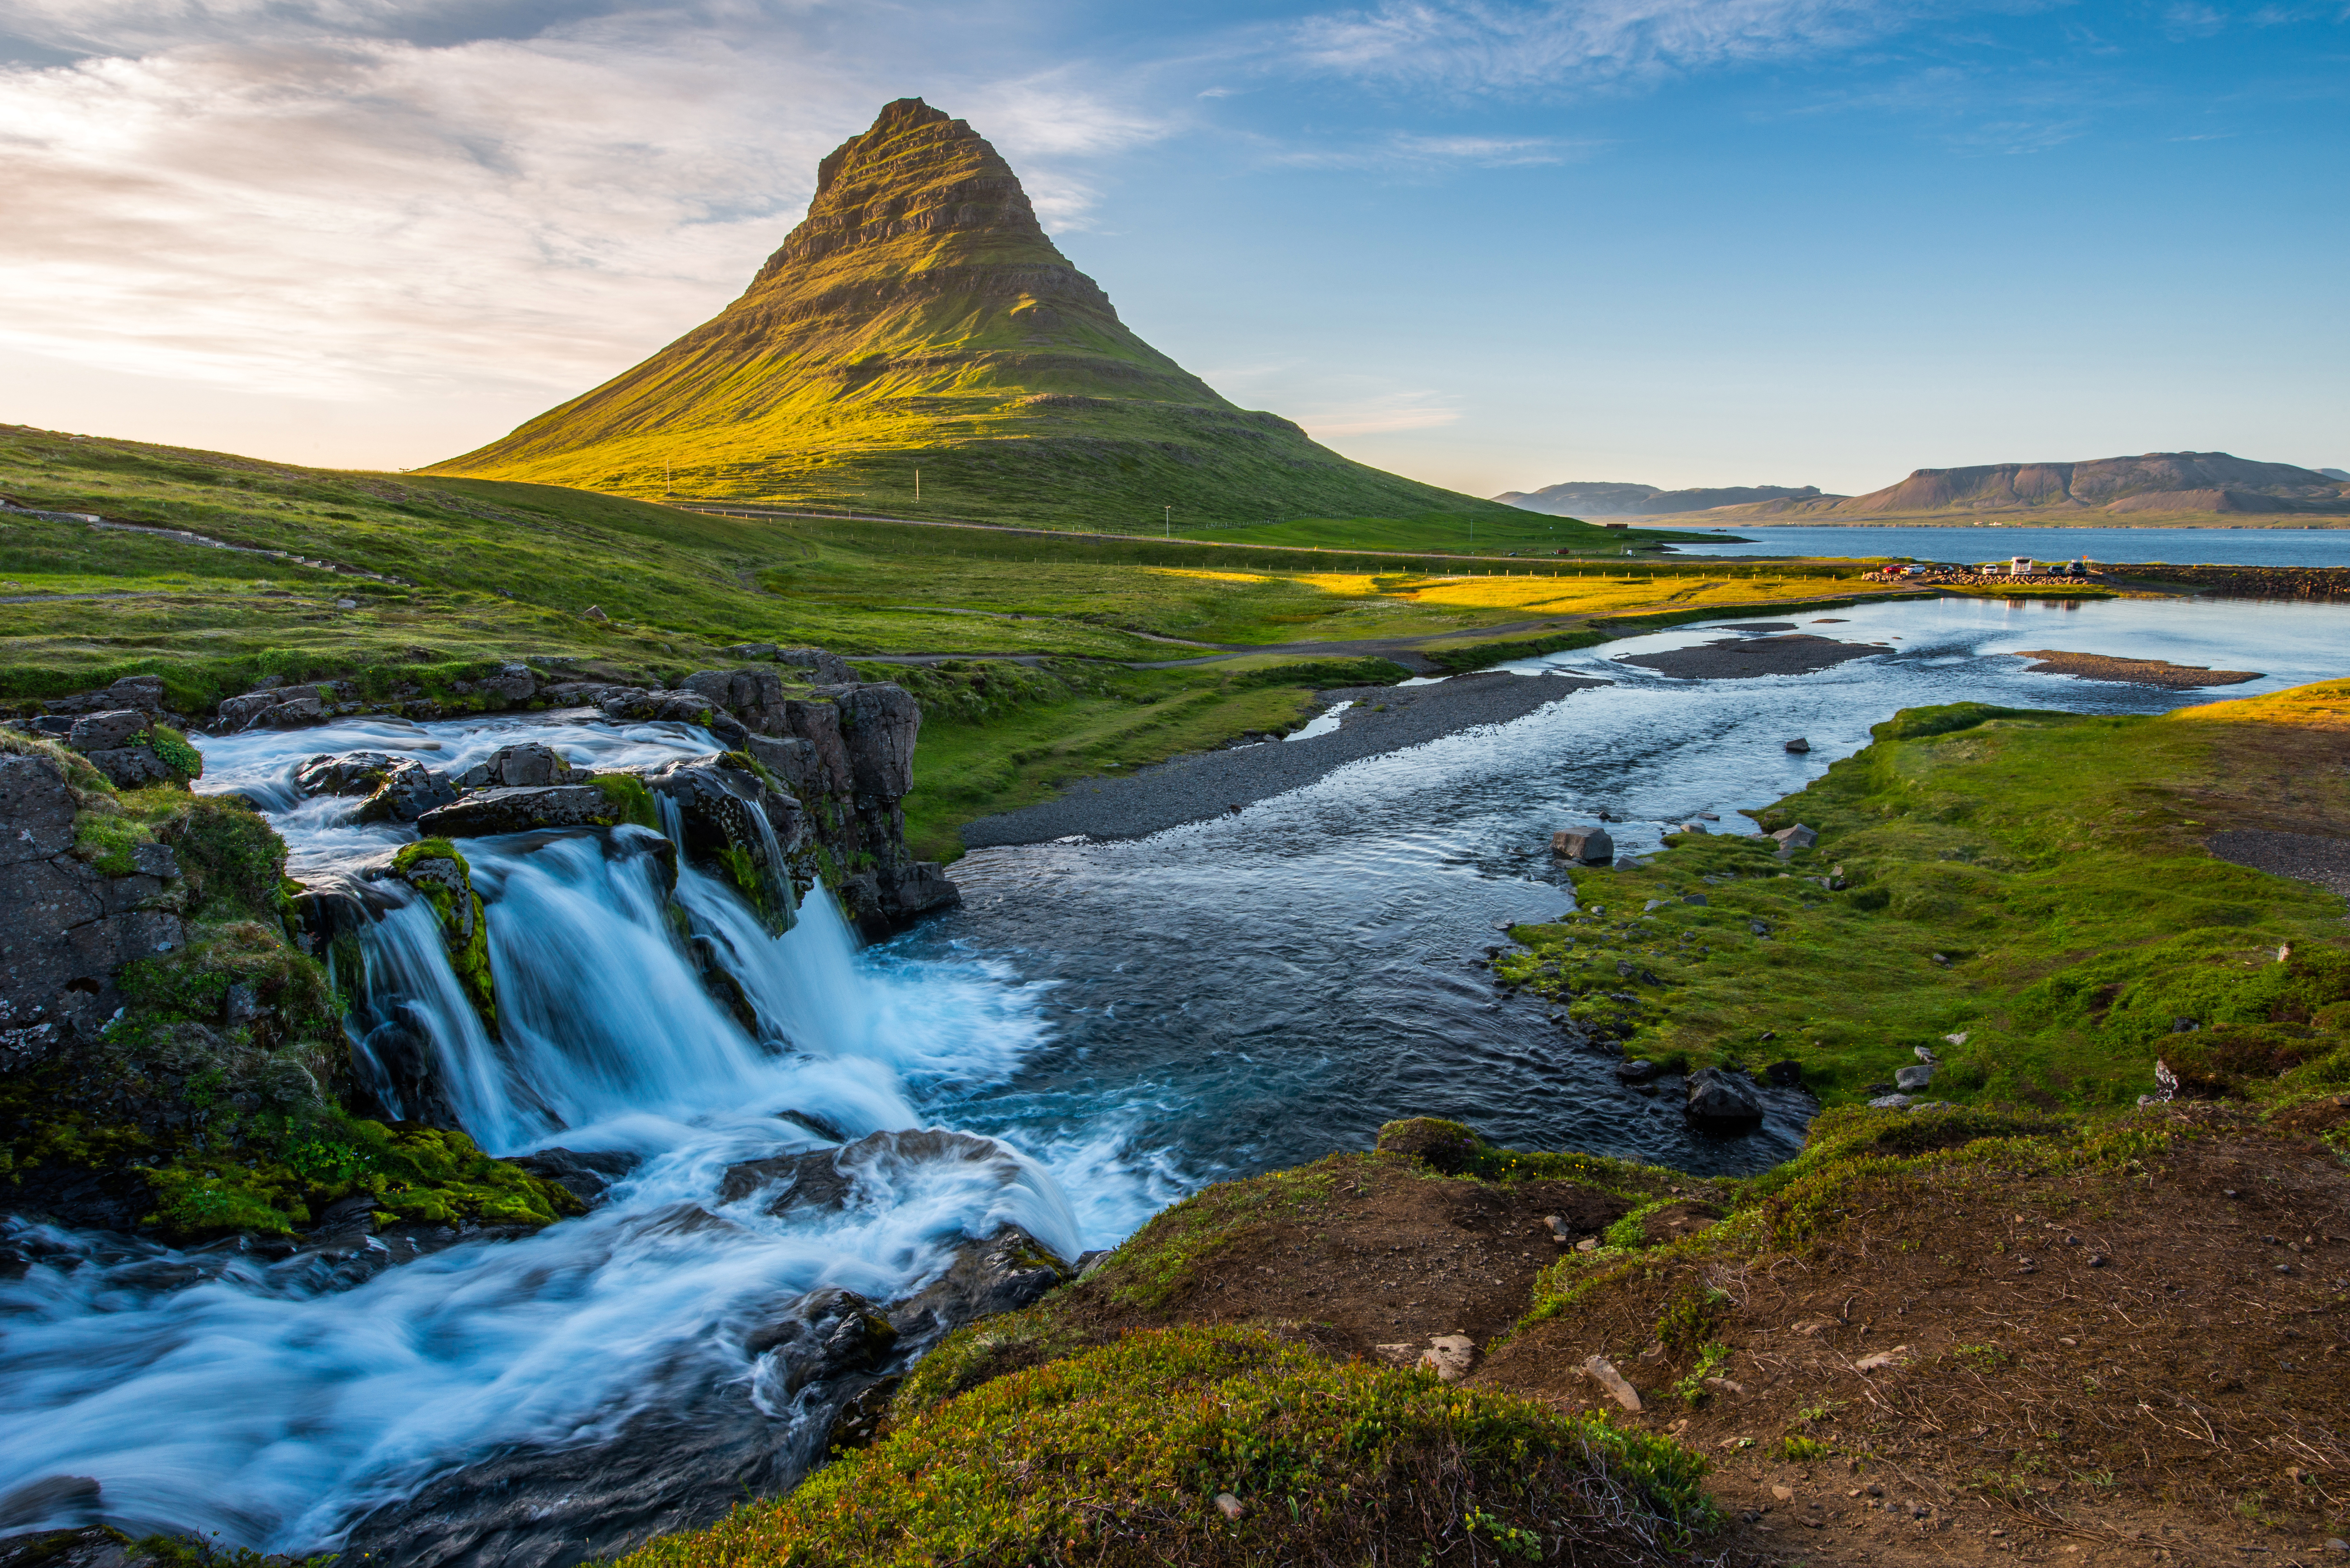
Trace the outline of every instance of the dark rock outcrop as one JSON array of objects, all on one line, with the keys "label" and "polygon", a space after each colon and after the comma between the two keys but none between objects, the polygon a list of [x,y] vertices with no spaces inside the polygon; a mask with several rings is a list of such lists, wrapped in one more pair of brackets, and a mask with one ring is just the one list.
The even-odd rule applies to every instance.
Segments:
[{"label": "dark rock outcrop", "polygon": [[74,856],[78,803],[62,765],[47,756],[0,753],[0,819],[10,830],[0,836],[0,1068],[20,1069],[70,1037],[94,1037],[97,1028],[122,1002],[115,976],[123,963],[175,950],[184,941],[177,863],[167,846],[143,845],[105,871]]},{"label": "dark rock outcrop", "polygon": [[723,753],[702,758],[671,761],[642,775],[649,790],[676,804],[688,856],[710,871],[732,882],[774,930],[790,925],[795,905],[790,855],[805,839],[806,828],[796,798],[769,786],[757,774],[732,761],[742,753]]},{"label": "dark rock outcrop", "polygon": [[1685,1115],[1693,1127],[1711,1133],[1731,1134],[1751,1131],[1761,1124],[1765,1107],[1752,1080],[1744,1074],[1719,1068],[1705,1068],[1690,1075],[1685,1084]]},{"label": "dark rock outcrop", "polygon": [[540,742],[525,742],[505,745],[454,778],[453,782],[460,789],[539,787],[584,782],[588,771],[574,768],[559,752]]},{"label": "dark rock outcrop", "polygon": [[163,708],[164,684],[159,676],[126,676],[102,690],[48,701],[42,705],[46,712],[55,715],[76,715],[123,709],[138,709],[152,716]]},{"label": "dark rock outcrop", "polygon": [[620,811],[603,789],[591,784],[483,789],[421,815],[416,825],[424,835],[452,837],[482,836],[562,827],[608,826],[622,819]]},{"label": "dark rock outcrop", "polygon": [[384,753],[359,752],[312,757],[296,771],[295,784],[307,795],[364,796],[357,815],[359,820],[413,822],[426,812],[455,802],[458,794],[446,778],[414,759],[395,757]]},{"label": "dark rock outcrop", "polygon": [[525,1170],[563,1187],[585,1207],[593,1208],[603,1200],[614,1183],[629,1174],[642,1162],[639,1156],[625,1151],[577,1151],[558,1147],[513,1159],[512,1163]]}]

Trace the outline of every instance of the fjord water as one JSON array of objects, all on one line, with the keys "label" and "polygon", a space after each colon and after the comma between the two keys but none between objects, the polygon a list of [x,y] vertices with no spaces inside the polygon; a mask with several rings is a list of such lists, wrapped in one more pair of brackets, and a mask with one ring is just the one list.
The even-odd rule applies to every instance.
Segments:
[{"label": "fjord water", "polygon": [[[109,1518],[281,1549],[330,1546],[353,1515],[494,1449],[588,1445],[719,1378],[765,1399],[746,1334],[819,1284],[889,1300],[936,1272],[959,1241],[1016,1221],[1066,1255],[1116,1241],[1165,1199],[1203,1181],[1363,1146],[1381,1120],[1415,1112],[1455,1116],[1518,1146],[1590,1148],[1711,1170],[1758,1169],[1796,1147],[1809,1103],[1780,1090],[1762,1133],[1722,1142],[1689,1134],[1670,1096],[1617,1086],[1607,1058],[1575,1050],[1539,1007],[1498,1000],[1477,961],[1503,922],[1558,913],[1570,897],[1545,851],[1550,831],[1608,812],[1622,848],[1650,848],[1669,823],[1711,811],[1723,832],[1857,747],[1896,707],[1962,700],[2140,713],[2343,673],[2350,612],[2326,606],[2115,601],[2075,607],[1939,599],[1828,611],[1807,628],[1886,650],[1807,677],[1675,680],[1619,659],[1758,628],[1700,627],[1520,665],[1607,678],[1521,721],[1363,762],[1239,814],[1137,841],[989,849],[957,864],[966,908],[863,952],[821,895],[783,938],[768,938],[728,888],[686,868],[679,896],[756,1005],[755,1032],[708,1001],[665,920],[638,828],[467,841],[492,920],[494,970],[510,1023],[494,1047],[462,1002],[422,911],[395,909],[371,933],[369,1017],[399,1011],[432,1037],[469,1127],[493,1149],[627,1149],[645,1158],[603,1209],[523,1241],[461,1245],[333,1293],[231,1247],[184,1252],[51,1231],[12,1239],[44,1256],[0,1291],[0,1494],[56,1476],[95,1478]],[[675,724],[612,728],[546,714],[422,728],[377,722],[208,742],[206,789],[239,789],[271,809],[305,877],[329,878],[408,835],[347,823],[341,803],[299,800],[289,774],[304,756],[359,747],[412,754],[454,772],[506,741],[535,738],[603,766],[712,750],[704,734]],[[998,1137],[1005,1158],[879,1172],[880,1199],[833,1213],[772,1216],[715,1196],[727,1164],[881,1129],[934,1124]],[[2026,673],[2014,651],[2041,647],[2265,671],[2260,682],[2192,694]]]},{"label": "fjord water", "polygon": [[1986,524],[1946,526],[1759,526],[1722,530],[1721,539],[1676,544],[1676,554],[1750,557],[1908,557],[1922,561],[1978,562],[2027,555],[2037,560],[2088,559],[2098,562],[2303,566],[2350,566],[2350,528],[2329,526],[2209,528],[2057,527]]}]

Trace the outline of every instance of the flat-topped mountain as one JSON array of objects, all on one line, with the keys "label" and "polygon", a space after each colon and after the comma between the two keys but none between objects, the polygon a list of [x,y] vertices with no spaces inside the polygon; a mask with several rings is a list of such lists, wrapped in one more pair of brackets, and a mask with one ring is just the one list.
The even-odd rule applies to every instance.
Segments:
[{"label": "flat-topped mountain", "polygon": [[904,512],[929,514],[1122,526],[1160,521],[1170,505],[1179,524],[1256,523],[1302,515],[1386,515],[1498,511],[1492,504],[1371,469],[1318,446],[1287,419],[1238,408],[1125,326],[1103,289],[1069,262],[1042,228],[1014,170],[968,123],[906,98],[822,161],[807,215],[725,310],[610,381],[525,423],[505,438],[428,471],[562,484],[641,496],[680,495]]},{"label": "flat-topped mountain", "polygon": [[1773,517],[1824,522],[1895,514],[2100,511],[2117,514],[2350,514],[2350,486],[2319,472],[2289,464],[2244,460],[2224,452],[2179,452],[2076,462],[2016,462],[1916,471],[1898,483],[1860,496],[1763,500],[1716,513],[1724,522]]},{"label": "flat-topped mountain", "polygon": [[1648,484],[1605,482],[1564,482],[1530,493],[1507,492],[1492,499],[1524,510],[1564,516],[1662,515],[1734,504],[1780,500],[1808,500],[1824,496],[1818,487],[1741,486],[1667,491]]}]

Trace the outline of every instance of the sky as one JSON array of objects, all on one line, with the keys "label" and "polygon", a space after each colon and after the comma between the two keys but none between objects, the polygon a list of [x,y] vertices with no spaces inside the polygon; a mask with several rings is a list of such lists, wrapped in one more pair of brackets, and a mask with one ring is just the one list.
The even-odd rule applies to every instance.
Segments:
[{"label": "sky", "polygon": [[338,466],[410,468],[464,452],[626,369],[732,300],[805,211],[818,159],[903,95],[966,119],[1012,161],[1056,240],[1140,334],[1241,404],[1284,413],[1347,456],[1477,494],[1586,481],[1877,488],[1918,468],[2188,449],[2350,468],[2350,0],[1372,0],[1359,4],[994,0],[0,0],[0,421]]}]

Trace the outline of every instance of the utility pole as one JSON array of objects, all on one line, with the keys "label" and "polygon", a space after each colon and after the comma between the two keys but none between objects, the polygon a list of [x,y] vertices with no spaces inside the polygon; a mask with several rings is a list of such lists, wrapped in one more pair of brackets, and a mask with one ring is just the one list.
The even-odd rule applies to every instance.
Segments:
[{"label": "utility pole", "polygon": [[914,500],[919,504],[920,498],[920,475],[919,466],[914,471]]}]

